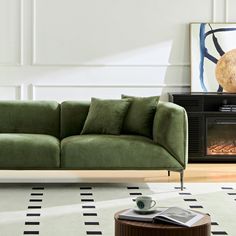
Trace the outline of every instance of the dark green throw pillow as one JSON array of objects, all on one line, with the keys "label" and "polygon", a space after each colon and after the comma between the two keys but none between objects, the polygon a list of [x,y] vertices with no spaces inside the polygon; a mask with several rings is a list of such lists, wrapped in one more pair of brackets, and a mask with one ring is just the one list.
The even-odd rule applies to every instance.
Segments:
[{"label": "dark green throw pillow", "polygon": [[151,138],[152,138],[153,121],[156,110],[156,108],[159,98],[158,96],[146,97],[134,97],[130,96],[122,95],[122,98],[129,98],[131,99],[131,103],[128,111],[126,116],[124,120],[123,128],[122,132],[126,134],[135,134],[145,136]]},{"label": "dark green throw pillow", "polygon": [[119,135],[121,131],[123,123],[124,118],[126,114],[130,104],[130,99],[112,100],[104,100],[93,98],[92,97],[88,115],[83,128],[81,132],[81,134],[108,134]]}]

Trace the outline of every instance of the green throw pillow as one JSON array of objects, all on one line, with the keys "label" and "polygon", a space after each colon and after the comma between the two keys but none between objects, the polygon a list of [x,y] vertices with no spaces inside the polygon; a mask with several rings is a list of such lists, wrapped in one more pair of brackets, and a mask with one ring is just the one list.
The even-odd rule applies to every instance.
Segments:
[{"label": "green throw pillow", "polygon": [[136,134],[152,138],[153,122],[154,117],[156,110],[156,108],[159,98],[158,96],[146,97],[134,97],[130,96],[122,95],[122,98],[129,98],[131,99],[131,103],[128,111],[126,116],[124,120],[123,129],[122,133],[131,134]]},{"label": "green throw pillow", "polygon": [[83,128],[81,132],[81,134],[108,134],[119,135],[121,131],[123,123],[124,118],[126,114],[131,101],[129,100],[131,99],[111,100],[104,100],[93,98],[92,97],[88,115]]}]

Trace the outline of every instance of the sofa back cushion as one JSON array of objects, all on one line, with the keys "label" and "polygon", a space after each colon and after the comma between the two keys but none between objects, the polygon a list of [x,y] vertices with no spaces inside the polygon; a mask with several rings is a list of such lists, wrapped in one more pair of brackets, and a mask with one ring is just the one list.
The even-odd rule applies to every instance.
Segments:
[{"label": "sofa back cushion", "polygon": [[90,105],[90,102],[69,101],[68,101],[66,101],[61,103],[61,137],[62,139],[69,136],[75,135],[79,135],[81,132],[83,128],[85,121],[87,117]]},{"label": "sofa back cushion", "polygon": [[56,137],[60,137],[60,106],[57,102],[49,101],[0,101],[0,133],[25,133],[44,134],[51,135]]},{"label": "sofa back cushion", "polygon": [[126,114],[130,104],[130,100],[128,99],[108,99],[104,100],[102,99],[92,98],[88,114],[83,128],[81,134],[109,134],[118,135],[120,134],[123,123],[124,118]]},{"label": "sofa back cushion", "polygon": [[122,95],[122,98],[127,98],[131,99],[131,103],[128,111],[126,116],[124,120],[123,129],[123,133],[125,134],[129,134],[140,135],[145,136],[149,138],[152,138],[153,134],[153,122],[156,111],[157,104],[159,100],[159,96],[143,97],[136,97],[124,95]]}]

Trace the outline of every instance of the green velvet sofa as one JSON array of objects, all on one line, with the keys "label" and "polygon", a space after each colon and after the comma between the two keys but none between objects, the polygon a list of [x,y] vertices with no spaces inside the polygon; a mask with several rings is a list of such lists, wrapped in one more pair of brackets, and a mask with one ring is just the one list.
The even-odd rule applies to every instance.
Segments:
[{"label": "green velvet sofa", "polygon": [[69,170],[159,170],[176,171],[180,173],[181,186],[183,189],[183,173],[187,163],[187,149],[188,145],[186,112],[183,108],[173,103],[163,102],[158,103],[153,123],[153,139],[141,136],[124,134],[118,135],[104,135],[98,134],[80,135],[89,110],[89,103],[74,101],[66,101],[60,104],[52,101],[0,101],[0,169],[21,170],[56,170],[60,169]]}]

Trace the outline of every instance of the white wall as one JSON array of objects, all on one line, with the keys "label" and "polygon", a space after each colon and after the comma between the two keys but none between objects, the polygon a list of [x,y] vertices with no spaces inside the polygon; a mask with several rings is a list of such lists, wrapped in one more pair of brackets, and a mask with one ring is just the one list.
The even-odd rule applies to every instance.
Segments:
[{"label": "white wall", "polygon": [[121,93],[144,96],[153,95],[162,95],[162,99],[167,100],[167,92],[190,91],[189,22],[219,22],[236,21],[236,5],[235,0],[118,0],[0,0],[0,99],[30,99],[41,100],[46,99],[62,101],[73,99],[88,100],[91,96],[107,98],[119,98]]}]

